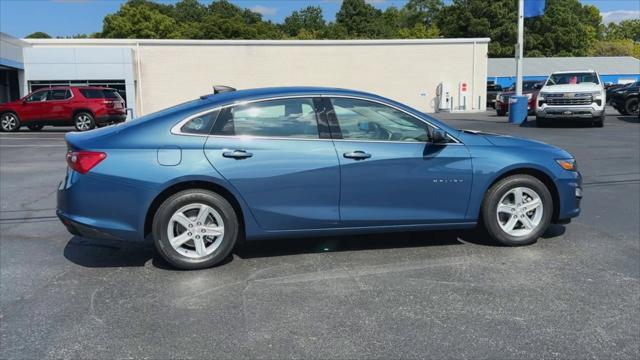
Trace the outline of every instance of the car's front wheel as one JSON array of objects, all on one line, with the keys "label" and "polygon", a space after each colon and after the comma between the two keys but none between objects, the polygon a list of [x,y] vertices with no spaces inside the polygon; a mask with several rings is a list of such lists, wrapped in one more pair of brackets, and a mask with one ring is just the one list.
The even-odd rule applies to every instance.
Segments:
[{"label": "car's front wheel", "polygon": [[639,113],[639,101],[638,97],[634,97],[636,98],[630,98],[626,100],[625,105],[625,112],[629,115],[638,115]]},{"label": "car's front wheel", "polygon": [[80,112],[75,115],[74,120],[74,125],[77,131],[86,131],[91,130],[95,128],[95,122],[93,117],[90,113],[86,112]]},{"label": "car's front wheel", "polygon": [[12,113],[5,113],[0,116],[0,129],[5,132],[12,132],[17,131],[20,127],[20,120],[16,114]]},{"label": "car's front wheel", "polygon": [[164,201],[157,211],[153,221],[153,235],[155,246],[162,257],[174,266],[183,269],[200,269],[210,267],[220,263],[229,255],[235,244],[238,234],[238,218],[231,204],[223,197],[213,192],[200,189],[182,191],[173,195]]},{"label": "car's front wheel", "polygon": [[527,245],[535,242],[546,230],[550,224],[553,210],[553,200],[548,188],[539,180],[532,176],[523,174],[510,176],[499,181],[490,188],[485,197],[482,208],[482,218],[484,226],[492,238],[505,245],[512,246]]}]

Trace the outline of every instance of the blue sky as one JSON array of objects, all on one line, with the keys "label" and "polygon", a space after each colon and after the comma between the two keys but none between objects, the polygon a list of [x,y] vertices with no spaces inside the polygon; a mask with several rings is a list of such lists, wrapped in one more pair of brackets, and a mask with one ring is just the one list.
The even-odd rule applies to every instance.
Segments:
[{"label": "blue sky", "polygon": [[[19,37],[23,37],[35,31],[44,31],[53,36],[67,36],[79,33],[90,33],[100,31],[102,26],[102,20],[105,15],[116,11],[125,0],[0,0],[0,31]],[[236,4],[262,13],[265,18],[280,23],[291,11],[303,8],[309,5],[318,5],[322,7],[326,20],[333,20],[340,6],[341,0],[273,0],[269,1],[245,0],[231,0]],[[618,22],[625,18],[640,18],[640,0],[581,0],[582,3],[597,6],[603,14],[604,19]],[[383,9],[389,6],[401,7],[407,0],[367,0],[377,7]],[[201,2],[208,4],[211,0],[201,0]]]}]

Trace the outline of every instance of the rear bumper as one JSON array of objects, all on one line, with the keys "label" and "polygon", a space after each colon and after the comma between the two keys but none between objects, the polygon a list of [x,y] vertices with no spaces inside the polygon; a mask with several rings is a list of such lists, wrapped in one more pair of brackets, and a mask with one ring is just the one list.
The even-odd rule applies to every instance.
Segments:
[{"label": "rear bumper", "polygon": [[122,179],[112,179],[107,176],[91,173],[83,175],[73,171],[68,171],[67,177],[61,182],[57,192],[57,205],[56,214],[71,234],[82,236],[89,238],[132,241],[144,241],[144,223],[147,208],[155,194],[153,190],[128,183]]},{"label": "rear bumper", "polygon": [[548,106],[546,107],[536,109],[536,116],[542,118],[575,119],[592,119],[602,117],[604,114],[604,107],[600,109],[589,106],[582,107],[570,106],[563,107],[561,106]]}]

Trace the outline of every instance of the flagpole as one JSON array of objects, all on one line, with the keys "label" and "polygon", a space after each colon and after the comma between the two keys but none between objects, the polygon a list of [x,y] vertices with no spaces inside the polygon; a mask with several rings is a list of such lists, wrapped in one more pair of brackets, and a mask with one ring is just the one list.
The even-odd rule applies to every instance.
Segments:
[{"label": "flagpole", "polygon": [[523,60],[523,44],[524,22],[524,0],[518,0],[518,40],[516,48],[516,96],[522,96],[522,88],[523,66],[522,62]]}]

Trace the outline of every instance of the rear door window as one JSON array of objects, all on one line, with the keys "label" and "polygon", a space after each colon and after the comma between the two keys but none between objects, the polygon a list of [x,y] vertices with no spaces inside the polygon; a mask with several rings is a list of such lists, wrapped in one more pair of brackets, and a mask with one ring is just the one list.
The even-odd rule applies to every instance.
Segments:
[{"label": "rear door window", "polygon": [[71,96],[70,90],[66,90],[62,89],[64,90],[51,90],[49,96],[48,100],[58,101],[63,100],[69,99]]},{"label": "rear door window", "polygon": [[116,90],[110,89],[79,89],[80,93],[86,98],[91,99],[103,99],[118,100],[122,100],[122,99]]},{"label": "rear door window", "polygon": [[290,98],[255,102],[236,106],[225,110],[216,122],[212,134],[217,135],[228,135],[311,139],[319,139],[318,123],[312,98]]}]

